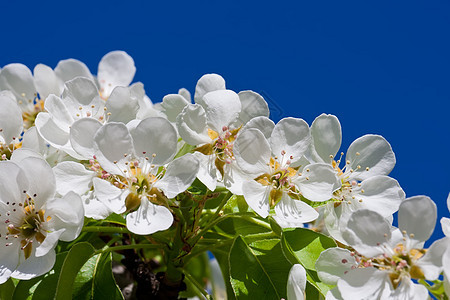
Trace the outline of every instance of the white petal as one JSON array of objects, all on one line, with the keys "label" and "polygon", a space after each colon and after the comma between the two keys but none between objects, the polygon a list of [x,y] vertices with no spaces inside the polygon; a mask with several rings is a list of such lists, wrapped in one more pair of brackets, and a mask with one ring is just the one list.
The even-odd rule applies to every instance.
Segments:
[{"label": "white petal", "polygon": [[357,251],[367,257],[373,257],[383,252],[379,246],[391,238],[391,226],[380,214],[366,209],[362,209],[353,213],[347,224],[347,229],[343,234],[344,239]]},{"label": "white petal", "polygon": [[22,131],[23,125],[22,112],[16,101],[4,95],[0,95],[0,132],[0,144],[10,145],[14,138],[16,138],[16,142],[19,142],[19,138]]},{"label": "white petal", "polygon": [[209,92],[219,90],[225,90],[225,81],[220,75],[214,74],[205,74],[198,80],[195,91],[194,99],[195,103],[197,103],[203,105],[203,96]]},{"label": "white petal", "polygon": [[241,91],[238,95],[241,102],[241,111],[239,115],[238,119],[236,123],[236,128],[246,123],[252,119],[260,116],[269,117],[269,109],[268,105],[262,96],[255,92],[250,90],[246,91]]},{"label": "white petal", "polygon": [[88,170],[81,164],[76,162],[69,161],[65,161],[56,165],[53,169],[55,175],[56,181],[56,190],[58,194],[63,195],[67,194],[70,190],[80,195],[87,193],[90,189],[92,185],[92,181],[96,174],[94,171]]},{"label": "white petal", "polygon": [[241,103],[238,95],[234,92],[230,90],[219,90],[217,91],[213,91],[208,93],[203,96],[204,107],[206,112],[207,122],[210,128],[219,133],[222,132],[222,128],[225,126],[230,126],[238,117],[241,110]]},{"label": "white petal", "polygon": [[327,292],[325,299],[328,300],[343,300],[342,295],[340,293],[339,289],[336,287]]},{"label": "white petal", "polygon": [[98,73],[97,75],[103,98],[108,98],[113,89],[117,86],[128,86],[132,81],[134,77],[136,70],[133,59],[126,52],[122,51],[113,51],[106,54],[101,60],[98,67]]},{"label": "white petal", "polygon": [[258,129],[250,129],[240,132],[233,146],[233,151],[238,165],[244,172],[255,175],[255,177],[269,171],[268,163],[269,163],[271,155],[271,150],[269,144],[263,134]]},{"label": "white petal", "polygon": [[139,108],[138,99],[139,98],[133,97],[132,93],[129,87],[116,86],[112,92],[108,99],[106,103],[107,112],[111,113],[108,120],[110,122],[119,122],[126,123],[136,118],[136,115]]},{"label": "white petal", "polygon": [[428,291],[426,287],[420,284],[416,284],[406,278],[402,280],[400,284],[391,295],[392,296],[388,299],[397,300],[420,300],[429,299],[429,296]]},{"label": "white petal", "polygon": [[328,164],[320,163],[307,165],[303,169],[301,175],[295,178],[294,182],[298,187],[300,191],[304,197],[311,201],[325,201],[331,199],[333,196],[333,192],[341,186],[340,179],[336,175],[335,170]]},{"label": "white petal", "polygon": [[36,207],[39,208],[49,199],[53,198],[55,194],[56,188],[55,178],[52,169],[44,159],[33,157],[28,158],[24,159],[20,162],[20,166],[28,180],[27,194],[33,197]]},{"label": "white petal", "polygon": [[10,161],[12,161],[18,163],[20,166],[20,162],[25,159],[29,157],[33,157],[41,159],[43,159],[43,156],[37,152],[31,149],[24,148],[20,148],[15,150],[11,156]]},{"label": "white petal", "polygon": [[432,281],[437,280],[443,269],[442,259],[445,253],[448,248],[450,240],[448,238],[444,238],[434,242],[429,248],[423,257],[422,257],[417,261],[416,265],[420,267],[424,274],[426,279]]},{"label": "white petal", "polygon": [[294,264],[291,268],[289,272],[287,286],[287,300],[296,300],[298,299],[303,300],[305,296],[306,282],[306,271],[302,265],[298,264]]},{"label": "white petal", "polygon": [[192,183],[195,179],[197,175],[199,168],[199,161],[191,154],[187,154],[183,156],[176,159],[169,164],[163,178],[155,183],[155,187],[162,189],[164,193],[169,199],[173,198],[180,193],[185,191]]},{"label": "white petal", "polygon": [[[354,170],[351,177],[352,179],[363,180],[375,175],[388,175],[393,168],[396,161],[394,153],[390,145],[382,136],[376,135],[364,135],[353,142],[349,147],[346,156],[346,161],[350,161],[349,167]],[[367,172],[367,168],[369,168]]]},{"label": "white petal", "polygon": [[39,64],[35,66],[33,73],[34,73],[34,81],[37,91],[42,99],[46,99],[50,94],[55,94],[56,96],[60,96],[63,90],[63,82],[58,77],[54,71],[49,67],[43,64]]},{"label": "white petal", "polygon": [[132,138],[126,126],[122,123],[108,123],[98,130],[94,137],[94,151],[97,159],[103,169],[110,173],[118,175],[123,175],[123,170],[127,168],[124,163],[128,161],[128,157],[124,157],[124,153],[128,155],[134,153]]},{"label": "white petal", "polygon": [[256,117],[250,120],[241,130],[241,131],[245,131],[246,129],[253,128],[260,130],[264,135],[267,140],[269,140],[275,126],[274,122],[268,118],[263,116],[259,116],[261,117]]},{"label": "white petal", "polygon": [[162,231],[168,229],[172,225],[173,221],[173,217],[170,211],[166,207],[153,204],[147,198],[143,198],[139,207],[138,210],[127,215],[126,219],[127,227],[133,233],[142,235],[146,235],[154,233],[158,231]]},{"label": "white petal", "polygon": [[198,159],[199,163],[199,170],[197,176],[200,181],[211,191],[215,191],[217,184],[217,169],[214,164],[215,157],[211,155],[205,155],[199,152],[195,152],[193,155]]},{"label": "white petal", "polygon": [[35,253],[32,253],[30,257],[19,264],[17,268],[11,275],[11,277],[22,280],[26,280],[45,274],[53,268],[56,258],[56,254],[54,250],[50,250],[46,255],[38,257],[35,256]]},{"label": "white petal", "polygon": [[50,221],[53,230],[65,229],[59,239],[63,241],[71,241],[78,237],[83,226],[84,218],[84,210],[82,201],[80,196],[73,192],[69,192],[61,198],[54,198],[48,201],[46,207],[46,213],[52,217]]},{"label": "white petal", "polygon": [[195,104],[188,104],[177,117],[177,128],[180,135],[183,140],[187,143],[191,145],[197,145],[210,142],[211,140],[208,135],[207,131],[206,114],[202,106]]},{"label": "white petal", "polygon": [[[149,157],[154,165],[162,165],[167,163],[175,156],[177,147],[177,133],[175,129],[168,120],[158,117],[143,119],[132,133],[135,151],[138,156],[145,157]],[[155,154],[155,158],[151,156]]]},{"label": "white petal", "polygon": [[444,232],[445,236],[450,237],[450,219],[448,218],[441,218],[441,223],[442,231]]},{"label": "white petal", "polygon": [[447,278],[448,281],[450,274],[450,241],[447,237],[447,249],[444,253],[443,257],[442,258],[442,262],[444,274]]},{"label": "white petal", "polygon": [[36,248],[35,257],[40,257],[46,255],[48,252],[53,250],[58,242],[60,235],[66,230],[63,228],[56,231],[52,231],[46,234],[45,240],[37,247]]},{"label": "white petal", "polygon": [[292,155],[291,161],[293,165],[300,160],[310,143],[310,132],[308,124],[304,120],[295,118],[284,118],[276,124],[270,139],[270,143],[273,155],[281,157],[282,150],[286,152],[285,156],[288,160]]},{"label": "white petal", "polygon": [[[0,161],[0,203],[15,202],[23,202],[23,190],[27,188],[29,184],[25,173],[16,163],[8,161]],[[2,212],[2,215],[7,215]],[[6,211],[6,207],[4,210]]]},{"label": "white petal", "polygon": [[410,239],[422,242],[428,240],[434,230],[437,217],[437,210],[436,205],[429,197],[423,196],[416,196],[414,197],[408,198],[399,206],[398,219],[399,229],[406,231],[408,235],[414,234]]},{"label": "white petal", "polygon": [[99,128],[103,125],[98,121],[92,118],[81,118],[73,123],[70,129],[70,141],[72,146],[75,151],[86,159],[92,159],[95,153],[94,148],[94,137]]},{"label": "white petal", "polygon": [[69,111],[62,99],[54,95],[50,95],[46,100],[44,106],[45,110],[49,113],[56,124],[65,131],[69,131],[70,126],[74,120],[73,116],[73,112]]},{"label": "white petal", "polygon": [[82,77],[77,77],[69,81],[65,82],[65,86],[62,97],[66,105],[71,105],[70,111],[77,111],[79,108],[79,106],[89,106],[96,102],[100,99],[98,91],[96,86],[94,82],[88,78]]},{"label": "white petal", "polygon": [[371,267],[369,268],[357,268],[349,272],[343,276],[342,280],[339,280],[337,285],[341,294],[344,299],[366,299],[364,300],[389,299],[385,296],[390,295],[392,288],[390,282],[389,277],[387,272],[380,271]]},{"label": "white petal", "polygon": [[331,160],[330,155],[334,158],[340,147],[342,139],[341,128],[340,122],[336,116],[332,115],[322,114],[314,120],[311,126],[312,144],[311,142],[312,150],[313,160],[317,162],[330,162]]},{"label": "white petal", "polygon": [[60,78],[62,82],[66,82],[73,79],[77,77],[85,77],[92,80],[94,79],[91,73],[86,65],[82,62],[78,60],[74,59],[68,59],[59,61],[55,69],[56,75]]},{"label": "white petal", "polygon": [[16,63],[6,65],[1,71],[0,74],[0,90],[9,90],[13,93],[17,100],[22,102],[21,107],[25,106],[32,102],[35,97],[36,89],[35,89],[33,77],[31,71],[25,65]]},{"label": "white petal", "polygon": [[363,200],[360,203],[362,208],[363,207],[377,212],[383,216],[388,217],[397,211],[401,203],[405,198],[405,194],[396,180],[390,177],[382,175],[375,175],[377,176],[370,177],[362,181],[360,187],[356,187],[353,189],[357,201]]},{"label": "white petal", "polygon": [[55,147],[60,148],[67,144],[69,140],[69,133],[66,128],[62,128],[55,122],[50,114],[45,112],[42,112],[37,115],[37,117],[35,121],[35,125],[41,137],[45,139],[48,143]]},{"label": "white petal", "polygon": [[222,179],[224,186],[231,192],[236,195],[243,195],[242,186],[245,181],[253,179],[253,176],[247,174],[247,173],[243,172],[241,168],[234,161],[230,164],[225,164],[224,169],[224,175]]},{"label": "white petal", "polygon": [[307,204],[301,201],[295,200],[289,197],[287,193],[283,193],[283,195],[280,201],[275,207],[275,214],[274,218],[279,225],[283,228],[303,227],[303,224],[310,222],[318,218],[319,214],[316,210]]},{"label": "white petal", "polygon": [[20,246],[19,240],[11,245],[7,246],[3,243],[6,240],[2,239],[2,244],[0,247],[0,261],[2,262],[0,266],[0,285],[7,281],[10,277],[12,273],[16,268],[19,262],[19,255],[21,244]]},{"label": "white petal", "polygon": [[128,195],[129,191],[123,191],[115,186],[109,182],[98,178],[94,178],[93,181],[95,195],[99,201],[100,201],[106,206],[113,212],[119,214],[120,214],[126,211],[125,203],[126,202],[122,200],[126,197],[124,194]]},{"label": "white petal", "polygon": [[191,103],[191,96],[190,92],[186,89],[185,88],[181,88],[180,90],[179,88],[178,94],[184,97],[184,99],[190,103]]},{"label": "white petal", "polygon": [[318,259],[315,264],[317,274],[322,282],[329,285],[336,285],[339,279],[349,272],[353,267],[358,265],[354,256],[349,250],[341,248],[336,248],[327,249],[321,253]]},{"label": "white petal", "polygon": [[269,186],[264,186],[253,180],[244,182],[242,187],[243,195],[248,205],[259,215],[263,218],[266,218],[269,214],[270,206],[269,202],[269,198],[271,187]]},{"label": "white petal", "polygon": [[172,122],[176,122],[177,117],[183,110],[186,105],[190,104],[182,95],[176,94],[170,94],[163,97],[162,107],[164,108],[164,112],[167,116],[168,120]]}]

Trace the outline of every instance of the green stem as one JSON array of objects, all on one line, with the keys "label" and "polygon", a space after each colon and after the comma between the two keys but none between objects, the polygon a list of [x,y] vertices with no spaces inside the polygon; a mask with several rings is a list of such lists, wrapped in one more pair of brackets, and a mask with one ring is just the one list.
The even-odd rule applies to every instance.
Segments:
[{"label": "green stem", "polygon": [[152,244],[135,244],[131,245],[126,245],[110,247],[105,249],[102,249],[95,251],[94,255],[107,252],[124,250],[133,249],[159,249],[164,248],[164,245]]},{"label": "green stem", "polygon": [[82,232],[90,232],[109,233],[130,233],[130,232],[127,228],[123,227],[117,227],[99,226],[85,226],[82,230]]},{"label": "green stem", "polygon": [[207,299],[211,299],[210,295],[206,292],[201,284],[191,275],[187,272],[184,272],[186,279],[192,283],[198,290],[201,294],[203,296]]},{"label": "green stem", "polygon": [[166,280],[170,283],[179,283],[182,279],[182,272],[179,266],[182,265],[182,261],[178,259],[178,263],[175,262],[182,251],[184,243],[182,238],[183,226],[184,224],[178,222],[176,225],[176,230],[172,247],[169,248],[167,252],[167,259],[166,263],[167,267],[166,272]]}]

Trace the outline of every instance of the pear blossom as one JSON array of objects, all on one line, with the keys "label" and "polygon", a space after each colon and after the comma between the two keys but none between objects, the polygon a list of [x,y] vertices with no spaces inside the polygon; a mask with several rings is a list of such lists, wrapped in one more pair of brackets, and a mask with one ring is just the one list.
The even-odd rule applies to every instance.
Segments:
[{"label": "pear blossom", "polygon": [[107,121],[128,122],[136,118],[136,114],[139,108],[138,99],[144,97],[145,93],[142,84],[136,84],[130,87],[116,87],[106,102],[100,97],[98,89],[93,81],[84,77],[78,77],[65,83],[65,87],[61,98],[51,94],[47,99],[44,105],[46,112],[39,113],[36,119],[36,127],[42,138],[52,146],[67,153],[77,159],[88,159],[92,158],[93,152],[93,137],[96,131]]},{"label": "pear blossom", "polygon": [[435,241],[428,250],[423,249],[424,243],[431,235],[434,229],[437,215],[436,206],[430,198],[423,196],[417,196],[406,199],[400,206],[398,218],[399,228],[394,227],[381,215],[371,210],[363,209],[354,212],[347,223],[347,230],[342,234],[346,241],[355,251],[339,248],[331,248],[324,251],[316,263],[316,267],[319,277],[324,283],[337,286],[338,291],[330,292],[326,299],[428,299],[428,290],[422,285],[414,283],[411,279],[417,279],[436,280],[442,269],[435,264],[435,253],[441,251],[442,245]]},{"label": "pear blossom", "polygon": [[9,159],[12,153],[16,148],[20,147],[20,140],[19,140],[23,127],[22,113],[16,101],[12,98],[10,94],[6,93],[0,93],[0,159],[4,160]]},{"label": "pear blossom", "polygon": [[[187,99],[181,95],[168,97],[162,105],[170,119],[177,114],[177,126],[179,135],[187,144],[195,146],[194,155],[200,160],[200,171],[198,175],[199,180],[211,190],[215,190],[218,181],[235,194],[242,195],[242,186],[243,174],[235,162],[233,151],[233,144],[242,126],[256,116],[269,116],[268,105],[260,95],[252,91],[242,91],[238,94],[225,88],[225,80],[217,74],[206,74],[198,81],[194,96],[195,104],[189,104]],[[188,97],[186,91],[181,92]],[[183,107],[182,111],[177,113]]]},{"label": "pear blossom", "polygon": [[73,241],[79,234],[84,222],[84,212],[80,197],[75,193],[71,192],[61,198],[55,196],[55,178],[51,168],[43,159],[36,156],[30,157],[21,154],[21,149],[15,151],[10,161],[0,161],[0,221],[2,225],[0,229],[0,284],[5,282],[10,277],[21,279],[29,279],[43,274],[49,271],[54,265],[56,256],[54,248],[58,240],[65,241]]},{"label": "pear blossom", "polygon": [[[340,153],[340,157],[335,157],[341,145],[341,127],[339,121],[335,116],[322,114],[314,120],[311,126],[312,143],[306,155],[310,162],[326,163],[332,166],[341,182],[341,187],[333,193],[333,201],[328,203],[323,210],[324,220],[328,233],[340,242],[344,242],[342,234],[351,215],[356,210],[365,208],[376,211],[385,217],[389,217],[398,210],[399,205],[405,198],[405,194],[397,181],[387,176],[395,164],[395,156],[389,143],[382,136],[370,134],[357,139],[349,146],[344,161],[342,158],[344,153]],[[342,168],[341,163],[345,164]]]},{"label": "pear blossom", "polygon": [[305,166],[300,166],[303,155],[310,143],[310,134],[309,127],[304,120],[295,118],[285,118],[276,124],[269,139],[259,130],[254,128],[244,129],[237,138],[234,147],[235,158],[240,168],[247,173],[247,180],[242,183],[243,195],[249,206],[263,218],[268,217],[271,207],[275,210],[275,220],[283,227],[301,227],[305,223],[315,220],[318,216],[318,212],[301,200],[301,196],[313,201],[322,201],[329,200],[332,196],[333,191],[339,188],[339,182],[332,167],[326,164],[309,164]]},{"label": "pear blossom", "polygon": [[105,125],[99,129],[95,136],[95,156],[102,170],[108,172],[101,178],[97,177],[93,179],[95,197],[115,213],[122,213],[127,212],[127,228],[137,234],[149,234],[169,228],[174,220],[169,207],[169,200],[186,190],[192,183],[196,177],[199,169],[199,162],[193,155],[188,154],[173,160],[176,153],[177,135],[171,123],[162,117],[142,119],[136,127],[129,129],[122,123],[112,122]]}]

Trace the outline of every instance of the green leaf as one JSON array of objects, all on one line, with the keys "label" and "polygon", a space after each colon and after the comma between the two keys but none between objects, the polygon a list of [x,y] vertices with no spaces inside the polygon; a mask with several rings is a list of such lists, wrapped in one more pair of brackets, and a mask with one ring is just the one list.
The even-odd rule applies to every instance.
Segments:
[{"label": "green leaf", "polygon": [[231,244],[229,245],[211,250],[212,253],[217,260],[222,273],[223,278],[224,278],[227,295],[227,299],[231,300],[235,300],[236,299],[230,280],[227,280],[230,278],[229,267],[229,254],[231,246]]},{"label": "green leaf", "polygon": [[56,254],[56,259],[55,264],[50,272],[41,276],[28,280],[22,280],[17,283],[12,299],[13,300],[45,300],[52,299],[55,294],[60,271],[67,254],[67,252]]},{"label": "green leaf", "polygon": [[174,158],[175,159],[184,155],[188,153],[191,153],[195,146],[190,145],[186,143],[184,143],[184,144],[180,149]]},{"label": "green leaf", "polygon": [[72,287],[76,278],[77,274],[81,268],[92,255],[95,250],[93,246],[88,243],[82,242],[74,245],[68,253],[66,257],[62,266],[61,271],[57,285],[55,300],[62,300],[71,299],[72,295]]},{"label": "green leaf", "polygon": [[[185,265],[183,269],[184,273],[189,273],[199,284],[204,284],[211,278],[210,273],[209,259],[207,253],[203,253],[203,254],[193,258]],[[197,295],[195,292],[196,287],[192,284],[186,282],[187,286],[187,290],[180,293],[180,297],[184,297],[188,298],[193,297]],[[203,287],[206,288],[206,286]]]},{"label": "green leaf", "polygon": [[237,195],[233,195],[227,202],[223,209],[225,213],[230,213],[247,212],[249,207],[243,196]]},{"label": "green leaf", "polygon": [[236,297],[240,299],[277,299],[286,298],[286,288],[289,271],[292,265],[286,258],[283,253],[279,239],[261,240],[251,243],[249,246],[242,237],[238,236],[235,240],[231,248],[229,256],[230,272],[230,280]]},{"label": "green leaf", "polygon": [[123,297],[121,292],[115,281],[112,271],[112,255],[110,251],[109,253],[98,254],[90,258],[82,267],[76,276],[72,291],[73,299],[81,300],[82,299],[99,299],[122,300]]},{"label": "green leaf", "polygon": [[320,293],[325,296],[326,294],[332,287],[321,282],[317,275],[315,268],[315,263],[322,252],[327,248],[336,247],[334,240],[326,236],[308,229],[302,228],[297,228],[292,230],[287,230],[283,232],[281,245],[285,255],[292,264],[299,263],[305,267],[307,274],[307,279],[309,283],[319,290]]},{"label": "green leaf", "polygon": [[121,225],[126,226],[126,221],[124,217],[118,214],[114,213],[113,213],[109,215],[104,221],[111,223],[117,224]]},{"label": "green leaf", "polygon": [[11,278],[10,277],[7,281],[0,285],[0,299],[5,300],[10,300],[12,299],[15,288],[15,285]]}]

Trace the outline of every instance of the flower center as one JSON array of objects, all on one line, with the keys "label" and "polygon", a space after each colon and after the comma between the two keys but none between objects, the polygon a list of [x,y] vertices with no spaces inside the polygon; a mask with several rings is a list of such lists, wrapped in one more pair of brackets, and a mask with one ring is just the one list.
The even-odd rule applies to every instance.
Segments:
[{"label": "flower center", "polygon": [[25,259],[29,258],[32,252],[34,240],[40,244],[45,240],[47,231],[45,223],[51,220],[50,216],[45,217],[45,209],[36,210],[33,197],[36,197],[36,194],[31,197],[24,191],[26,197],[24,203],[6,202],[7,208],[5,223],[7,232],[3,238],[7,241],[5,245],[9,246],[13,244],[14,240],[20,240],[21,250],[23,250]]},{"label": "flower center", "polygon": [[45,111],[44,106],[44,99],[41,99],[38,94],[36,94],[34,99],[33,100],[29,100],[30,105],[26,107],[28,108],[28,110],[23,112],[22,114],[24,131],[25,131],[33,126],[34,126],[36,118],[38,114],[39,113]]}]

